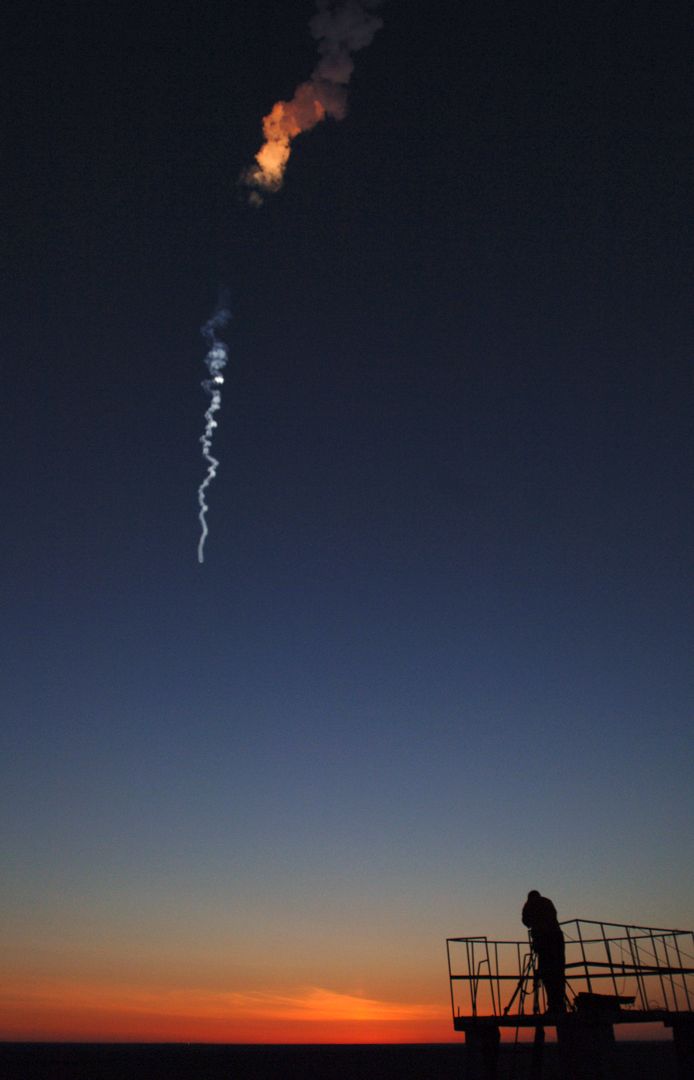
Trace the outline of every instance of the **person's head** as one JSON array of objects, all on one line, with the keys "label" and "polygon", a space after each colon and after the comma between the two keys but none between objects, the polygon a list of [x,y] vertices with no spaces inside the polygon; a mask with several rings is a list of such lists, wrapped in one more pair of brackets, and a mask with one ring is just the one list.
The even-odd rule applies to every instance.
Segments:
[{"label": "person's head", "polygon": [[531,890],[528,894],[528,900],[532,900],[540,898],[542,896],[538,890]]}]

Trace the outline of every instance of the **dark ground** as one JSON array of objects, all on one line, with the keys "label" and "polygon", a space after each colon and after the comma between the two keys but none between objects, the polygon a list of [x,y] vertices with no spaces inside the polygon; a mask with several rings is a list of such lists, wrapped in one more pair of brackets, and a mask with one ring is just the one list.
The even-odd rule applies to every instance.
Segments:
[{"label": "dark ground", "polygon": [[[341,1080],[466,1080],[465,1045],[461,1044],[376,1046],[274,1046],[46,1044],[0,1043],[0,1077],[4,1080],[177,1080],[315,1080],[322,1077]],[[617,1045],[617,1080],[675,1080],[677,1073],[673,1044],[663,1043],[623,1043]],[[530,1055],[528,1047],[502,1047],[498,1080],[523,1080],[530,1075]],[[542,1080],[561,1080],[561,1071],[555,1045],[546,1046]]]}]

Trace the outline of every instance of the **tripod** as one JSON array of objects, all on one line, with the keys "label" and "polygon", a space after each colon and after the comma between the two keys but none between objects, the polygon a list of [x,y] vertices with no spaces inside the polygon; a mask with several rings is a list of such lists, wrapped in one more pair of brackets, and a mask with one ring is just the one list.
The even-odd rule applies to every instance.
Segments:
[{"label": "tripod", "polygon": [[[516,999],[520,994],[518,1013],[523,1015],[525,999],[529,992],[533,994],[533,1015],[539,1017],[540,1012],[539,997],[539,977],[536,970],[535,961],[535,953],[531,950],[524,958],[520,977],[512,995],[504,1010],[504,1016],[508,1015]],[[542,1020],[538,1020],[535,1027],[531,1063],[531,1076],[537,1079],[542,1077],[542,1068],[545,1033]],[[516,1066],[515,1053],[518,1043],[518,1027],[516,1027],[516,1037],[514,1043],[514,1057],[512,1065],[512,1076],[516,1075]],[[528,990],[528,983],[532,978],[532,991]]]},{"label": "tripod", "polygon": [[524,959],[520,977],[512,995],[504,1009],[503,1016],[508,1015],[516,999],[520,994],[519,1005],[519,1013],[522,1013],[525,999],[529,992],[527,987],[528,981],[532,978],[533,1010],[533,1014],[538,1014],[540,1010],[539,1005],[539,982],[535,967],[535,954],[531,950]]}]

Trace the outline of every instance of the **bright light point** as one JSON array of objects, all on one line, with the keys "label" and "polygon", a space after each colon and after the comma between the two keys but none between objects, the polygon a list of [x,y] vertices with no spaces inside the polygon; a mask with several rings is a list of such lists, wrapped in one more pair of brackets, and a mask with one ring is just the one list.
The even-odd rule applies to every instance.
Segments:
[{"label": "bright light point", "polygon": [[211,454],[212,437],[217,425],[213,414],[221,408],[221,385],[225,382],[221,371],[226,365],[228,357],[228,349],[224,342],[218,340],[216,336],[217,330],[223,330],[232,315],[226,307],[220,306],[209,321],[202,327],[201,332],[210,345],[204,360],[210,376],[201,385],[210,396],[211,402],[205,414],[206,429],[200,439],[203,457],[207,464],[207,473],[198,489],[199,521],[202,528],[198,546],[198,563],[204,563],[204,544],[209,531],[206,522],[208,507],[205,498],[205,491],[216,476],[216,470],[219,463]]}]

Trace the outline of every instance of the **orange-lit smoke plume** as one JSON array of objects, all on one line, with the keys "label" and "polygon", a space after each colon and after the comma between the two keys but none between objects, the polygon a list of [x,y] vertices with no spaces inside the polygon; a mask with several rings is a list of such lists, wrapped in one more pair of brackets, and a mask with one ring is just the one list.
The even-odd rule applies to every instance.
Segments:
[{"label": "orange-lit smoke plume", "polygon": [[343,119],[347,111],[347,88],[354,66],[351,54],[370,44],[376,32],[382,25],[382,20],[370,10],[380,5],[381,0],[317,0],[317,11],[309,23],[312,35],[318,42],[318,50],[321,57],[309,80],[298,86],[291,101],[278,101],[263,121],[264,143],[255,158],[256,163],[244,173],[243,180],[252,190],[249,200],[258,206],[262,202],[262,192],[275,192],[281,187],[293,140],[298,134],[311,129],[327,116],[337,120]]}]

